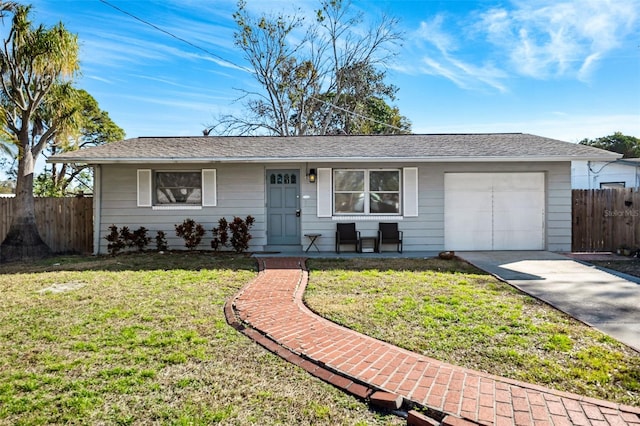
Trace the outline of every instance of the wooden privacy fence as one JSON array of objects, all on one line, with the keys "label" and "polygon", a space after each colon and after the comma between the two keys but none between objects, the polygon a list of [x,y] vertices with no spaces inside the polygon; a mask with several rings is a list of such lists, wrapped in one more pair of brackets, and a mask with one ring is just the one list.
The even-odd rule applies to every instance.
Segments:
[{"label": "wooden privacy fence", "polygon": [[[89,197],[79,198],[45,198],[35,197],[35,214],[37,226],[41,237],[55,253],[91,253],[93,249],[93,199]],[[13,217],[13,198],[0,198],[0,235],[3,241],[8,231]]]},{"label": "wooden privacy fence", "polygon": [[[623,246],[631,248],[640,248],[640,192],[637,188],[615,189],[572,190],[572,251],[614,251]],[[40,235],[55,253],[91,253],[93,249],[93,201],[92,197],[76,198],[40,198],[35,198],[36,220]],[[3,241],[12,220],[13,198],[0,198],[0,237]]]},{"label": "wooden privacy fence", "polygon": [[618,189],[572,190],[572,199],[573,218],[572,227],[572,250],[589,252],[598,251],[615,251],[624,246],[633,249],[640,248],[640,190],[631,188]]}]

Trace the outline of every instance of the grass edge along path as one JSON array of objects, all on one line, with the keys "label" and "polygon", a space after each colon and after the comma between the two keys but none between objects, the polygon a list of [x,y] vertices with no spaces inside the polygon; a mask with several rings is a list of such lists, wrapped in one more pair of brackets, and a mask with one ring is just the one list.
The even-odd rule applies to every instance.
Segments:
[{"label": "grass edge along path", "polygon": [[[0,266],[0,290],[3,308],[0,312],[0,425],[74,424],[143,424],[206,425],[212,424],[393,425],[402,424],[397,417],[371,411],[367,405],[310,376],[303,370],[262,349],[227,325],[222,310],[223,303],[256,275],[255,260],[234,256],[182,252],[162,255],[150,253],[95,258],[63,257],[30,264]],[[57,293],[42,290],[70,285],[74,290]]]},{"label": "grass edge along path", "polygon": [[340,261],[308,260],[310,281],[303,299],[311,310],[339,324],[414,352],[455,365],[550,388],[633,406],[640,406],[640,354],[615,340],[461,261],[450,262],[438,260],[386,260],[382,270],[379,260],[357,259]]},{"label": "grass edge along path", "polygon": [[315,314],[304,305],[301,296],[307,284],[307,271],[301,269],[297,258],[263,258],[267,271],[234,298],[234,308],[239,318],[264,335],[295,353],[304,355],[317,364],[342,372],[345,376],[364,381],[386,392],[397,393],[396,397],[406,398],[448,417],[443,421],[447,424],[449,414],[474,421],[508,424],[534,419],[542,421],[565,424],[576,420],[582,424],[598,424],[587,419],[606,419],[614,424],[640,424],[640,409],[570,393],[556,391],[543,387],[490,375],[440,362],[340,326]]}]

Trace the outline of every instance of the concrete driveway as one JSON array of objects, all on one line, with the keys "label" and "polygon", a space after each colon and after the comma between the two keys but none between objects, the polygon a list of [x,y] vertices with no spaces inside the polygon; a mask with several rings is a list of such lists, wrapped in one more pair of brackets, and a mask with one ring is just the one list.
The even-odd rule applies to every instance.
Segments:
[{"label": "concrete driveway", "polygon": [[634,281],[620,277],[556,253],[540,251],[500,251],[496,252],[455,252],[458,256],[520,289],[546,302],[637,350],[640,351],[640,280]]}]

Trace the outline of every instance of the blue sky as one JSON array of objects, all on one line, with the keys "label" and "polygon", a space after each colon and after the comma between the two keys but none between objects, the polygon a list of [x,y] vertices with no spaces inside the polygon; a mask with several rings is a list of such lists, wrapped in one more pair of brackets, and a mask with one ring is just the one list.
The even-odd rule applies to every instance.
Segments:
[{"label": "blue sky", "polygon": [[[414,133],[525,132],[573,142],[619,132],[640,137],[640,0],[524,0],[520,1],[396,0],[354,0],[352,5],[365,11],[365,19],[375,20],[382,11],[397,17],[406,40],[388,70],[387,82],[400,87],[395,104],[412,123]],[[114,5],[191,43],[187,44],[123,14],[99,0],[32,0],[34,22],[49,25],[62,21],[69,30],[79,35],[82,73],[76,84],[89,92],[129,136],[199,135],[220,114],[241,112],[238,90],[256,87],[239,50],[233,44],[235,0],[107,0]],[[294,5],[311,17],[317,1],[247,0],[250,12],[294,12]]]}]

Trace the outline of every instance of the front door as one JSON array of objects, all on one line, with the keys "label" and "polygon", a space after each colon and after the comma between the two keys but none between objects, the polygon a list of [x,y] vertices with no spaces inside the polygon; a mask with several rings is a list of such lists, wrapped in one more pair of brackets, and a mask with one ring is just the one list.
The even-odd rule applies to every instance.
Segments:
[{"label": "front door", "polygon": [[299,205],[299,186],[300,174],[299,170],[267,170],[267,233],[269,245],[279,245],[300,244]]}]

